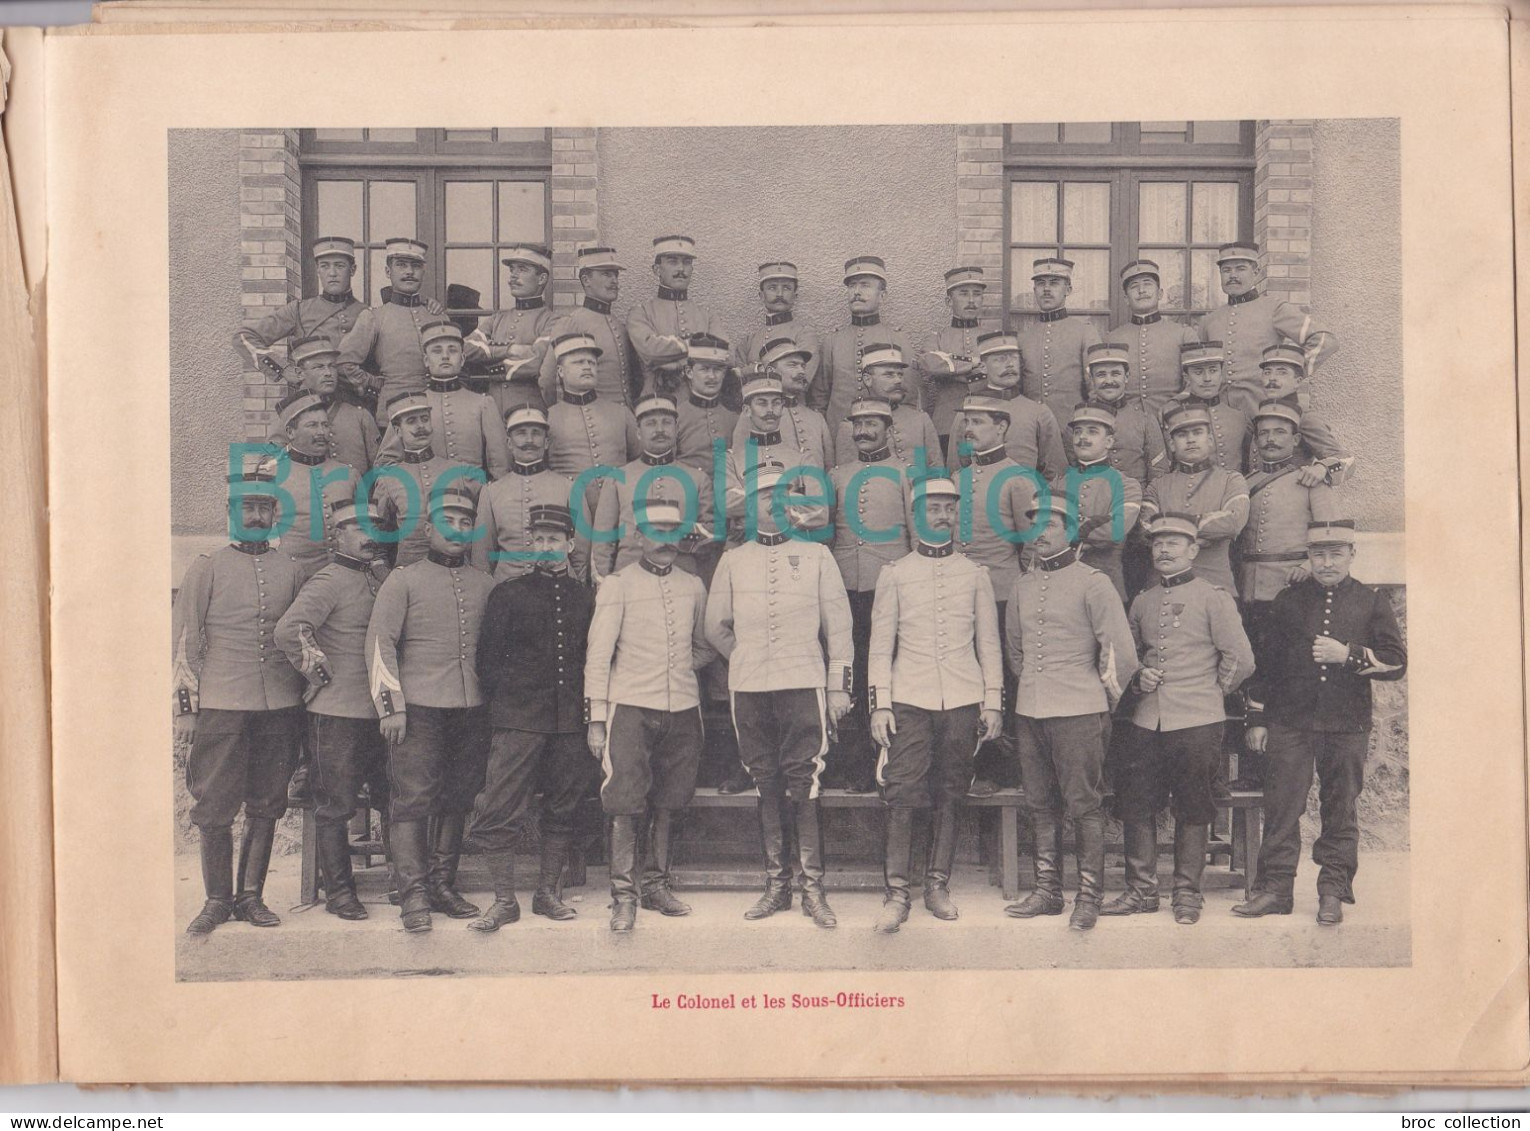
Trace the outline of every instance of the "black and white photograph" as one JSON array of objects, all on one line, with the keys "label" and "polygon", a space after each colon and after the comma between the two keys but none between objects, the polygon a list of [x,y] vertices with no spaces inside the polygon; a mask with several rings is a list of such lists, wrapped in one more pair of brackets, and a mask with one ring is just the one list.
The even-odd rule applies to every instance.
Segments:
[{"label": "black and white photograph", "polygon": [[[1126,119],[894,126],[171,129],[167,135],[172,679],[165,787],[175,795],[173,876],[176,922],[155,923],[181,982],[567,974],[846,971],[849,1005],[884,1010],[877,971],[1408,966],[1412,961],[1403,442],[1401,127],[1397,118],[1143,121]],[[740,1008],[728,990],[679,1008]]]}]

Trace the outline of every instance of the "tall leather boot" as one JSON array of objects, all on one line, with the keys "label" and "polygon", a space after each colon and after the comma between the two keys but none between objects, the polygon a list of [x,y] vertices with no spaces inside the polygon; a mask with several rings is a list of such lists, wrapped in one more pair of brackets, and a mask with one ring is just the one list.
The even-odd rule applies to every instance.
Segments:
[{"label": "tall leather boot", "polygon": [[955,803],[947,800],[939,802],[933,811],[930,848],[923,888],[924,906],[938,919],[955,921],[959,913],[949,895],[948,887],[954,864],[957,840],[957,812]]},{"label": "tall leather boot", "polygon": [[431,910],[443,913],[454,919],[472,918],[480,914],[479,907],[464,898],[455,888],[456,878],[464,835],[466,818],[463,813],[436,817],[431,853],[427,887]]},{"label": "tall leather boot", "polygon": [[798,860],[801,870],[801,905],[803,914],[812,918],[815,925],[824,928],[837,928],[837,918],[828,904],[823,885],[825,870],[820,804],[816,797],[793,802],[798,841]]},{"label": "tall leather boot", "polygon": [[1035,840],[1033,863],[1034,889],[1024,899],[1006,906],[1005,913],[1012,917],[1023,918],[1060,915],[1064,907],[1062,892],[1062,824],[1055,813],[1031,811],[1031,817]]},{"label": "tall leather boot", "polygon": [[906,808],[887,808],[885,813],[884,866],[884,903],[873,928],[877,933],[896,933],[908,917],[911,900],[910,872],[911,868],[914,810]]},{"label": "tall leather boot", "polygon": [[395,887],[399,894],[402,922],[405,930],[412,933],[432,930],[430,897],[428,891],[429,869],[429,855],[426,820],[392,821],[390,832],[390,853]]},{"label": "tall leather boot", "polygon": [[676,897],[671,889],[670,867],[672,858],[674,823],[672,810],[660,809],[654,811],[649,829],[648,846],[642,882],[641,906],[645,909],[657,911],[667,916],[683,916],[691,913],[691,907]]},{"label": "tall leather boot", "polygon": [[262,896],[274,839],[275,820],[268,818],[253,818],[246,816],[238,866],[239,888],[234,903],[234,917],[259,927],[274,927],[280,925],[281,919],[264,904]]},{"label": "tall leather boot", "polygon": [[396,881],[396,874],[392,868],[392,857],[391,838],[392,822],[387,813],[386,803],[380,812],[379,825],[384,858],[388,866],[389,890],[387,894],[388,901],[391,905],[398,906],[401,902],[401,897]]},{"label": "tall leather boot", "polygon": [[1209,837],[1209,825],[1188,823],[1176,820],[1174,835],[1174,857],[1175,863],[1172,898],[1175,923],[1189,925],[1198,922],[1204,901],[1201,889]]},{"label": "tall leather boot", "polygon": [[633,815],[615,815],[611,818],[610,841],[608,855],[612,902],[611,906],[610,929],[616,932],[629,932],[634,928],[638,903],[639,826],[646,823],[646,814]]},{"label": "tall leather boot", "polygon": [[187,927],[187,933],[197,935],[209,934],[230,918],[233,912],[233,849],[231,828],[199,828],[199,849],[204,883],[205,899],[204,907]]},{"label": "tall leather boot", "polygon": [[777,912],[790,909],[792,902],[792,870],[786,855],[788,838],[782,812],[784,799],[779,790],[762,790],[756,808],[760,825],[766,876],[765,892],[754,905],[744,912],[744,918],[751,920],[763,919]]},{"label": "tall leather boot", "polygon": [[533,898],[533,913],[558,921],[566,921],[577,917],[576,909],[564,903],[561,898],[563,872],[573,838],[572,834],[567,832],[544,832],[542,838],[538,887]]},{"label": "tall leather boot", "polygon": [[1098,918],[1103,891],[1104,845],[1104,813],[1095,814],[1075,821],[1076,853],[1079,876],[1079,887],[1069,925],[1073,930],[1087,931],[1094,927]]},{"label": "tall leather boot", "polygon": [[1100,915],[1113,916],[1158,912],[1160,906],[1157,872],[1156,820],[1145,821],[1128,819],[1123,822],[1124,853],[1126,888],[1121,894],[1101,907]]},{"label": "tall leather boot", "polygon": [[362,920],[368,918],[368,913],[356,895],[351,858],[348,828],[344,823],[319,823],[316,831],[319,862],[324,883],[326,911],[346,920]]},{"label": "tall leather boot", "polygon": [[501,927],[518,921],[521,913],[515,893],[515,855],[513,849],[489,851],[485,856],[494,888],[495,900],[488,910],[468,924],[469,929],[487,933],[496,931]]}]

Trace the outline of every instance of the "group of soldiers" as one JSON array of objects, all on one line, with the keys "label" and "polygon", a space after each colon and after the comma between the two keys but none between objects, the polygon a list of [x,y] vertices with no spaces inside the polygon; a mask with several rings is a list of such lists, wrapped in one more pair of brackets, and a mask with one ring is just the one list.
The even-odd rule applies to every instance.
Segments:
[{"label": "group of soldiers", "polygon": [[[1256,245],[1224,245],[1217,260],[1228,301],[1191,328],[1161,316],[1159,267],[1137,259],[1120,272],[1131,320],[1104,335],[1067,307],[1073,264],[1057,257],[1034,262],[1035,313],[1010,330],[983,323],[984,270],[961,265],[944,276],[951,318],[921,349],[881,318],[889,273],[874,255],[844,264],[849,324],[824,337],[793,321],[798,269],[782,260],[758,268],[764,324],[734,336],[690,293],[696,242],[678,234],[654,240],[655,296],[614,317],[623,266],[609,246],[578,250],[582,304],[558,316],[546,306],[552,252],[527,244],[505,254],[513,310],[454,316],[423,296],[427,247],[413,239],[388,240],[384,302],[366,308],[350,292],[356,248],[338,236],[313,246],[320,291],[243,326],[235,344],[290,384],[272,445],[230,458],[231,545],[191,564],[174,607],[175,720],[191,743],[187,771],[208,899],[188,930],[205,935],[232,916],[261,927],[280,923],[261,898],[274,834],[295,765],[308,764],[327,910],[361,920],[346,831],[363,785],[386,814],[386,849],[405,930],[428,931],[434,911],[490,932],[516,920],[515,829],[535,805],[542,835],[534,914],[574,919],[560,892],[579,802],[596,783],[608,819],[612,930],[631,931],[638,909],[687,915],[671,881],[675,815],[692,800],[703,758],[702,702],[727,702],[741,768],[721,788],[757,791],[766,889],[744,917],[755,920],[792,907],[830,928],[819,795],[831,756],[846,788],[879,792],[885,804],[885,897],[875,930],[895,933],[911,911],[915,815],[931,814],[922,902],[940,920],[959,915],[950,893],[962,799],[1017,779],[1036,832],[1033,891],[1005,910],[1019,919],[1063,912],[1063,828],[1072,826],[1079,882],[1069,926],[1159,909],[1157,817],[1167,805],[1174,815],[1173,919],[1197,922],[1210,823],[1225,794],[1228,704],[1244,717],[1243,785],[1263,785],[1266,832],[1246,917],[1289,913],[1311,777],[1320,778],[1319,923],[1338,924],[1357,869],[1357,809],[1371,719],[1370,682],[1402,677],[1406,651],[1387,597],[1350,577],[1356,533],[1338,494],[1354,459],[1307,401],[1307,380],[1337,341],[1300,308],[1262,293]],[[468,830],[488,863],[496,898],[482,910],[458,891],[457,867]],[[1126,890],[1104,902],[1106,798],[1125,826]],[[236,866],[231,827],[242,805],[246,819]]]}]

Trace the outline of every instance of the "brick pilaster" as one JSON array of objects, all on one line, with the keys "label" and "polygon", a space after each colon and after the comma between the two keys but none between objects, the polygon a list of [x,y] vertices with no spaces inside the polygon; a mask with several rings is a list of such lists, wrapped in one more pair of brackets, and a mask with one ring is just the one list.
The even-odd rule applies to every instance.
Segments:
[{"label": "brick pilaster", "polygon": [[984,302],[984,317],[1000,319],[1006,306],[1004,290],[1005,235],[1004,231],[1003,126],[998,124],[967,124],[956,126],[957,239],[956,262],[950,265],[973,265],[983,267],[989,283]]},{"label": "brick pilaster", "polygon": [[551,188],[553,275],[551,303],[556,307],[574,306],[582,292],[577,281],[576,254],[578,246],[596,241],[598,229],[598,157],[597,132],[595,128],[555,127],[552,132],[552,157]]},{"label": "brick pilaster", "polygon": [[[298,166],[298,134],[295,129],[246,131],[240,136],[241,286],[242,319],[255,316],[264,308],[279,306],[301,296],[301,184]],[[266,440],[274,417],[274,406],[286,392],[283,383],[270,381],[264,372],[251,367],[242,375],[245,440]]]},{"label": "brick pilaster", "polygon": [[1260,244],[1264,257],[1267,292],[1296,303],[1308,303],[1311,290],[1311,248],[1313,181],[1313,122],[1309,120],[1261,120],[1256,123],[1254,206],[1254,239]]}]

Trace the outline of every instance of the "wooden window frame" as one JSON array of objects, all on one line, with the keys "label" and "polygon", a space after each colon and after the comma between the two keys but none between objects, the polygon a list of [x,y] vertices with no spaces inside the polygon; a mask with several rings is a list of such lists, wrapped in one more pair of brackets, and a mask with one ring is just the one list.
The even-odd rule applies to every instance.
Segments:
[{"label": "wooden window frame", "polygon": [[[1238,238],[1253,238],[1254,158],[1255,122],[1241,121],[1239,143],[1200,144],[1192,142],[1161,144],[1143,141],[1139,122],[1112,122],[1112,140],[1109,144],[1014,143],[1010,124],[1004,127],[1003,260],[1003,309],[1006,320],[1018,312],[1011,303],[1017,280],[1012,277],[1013,249],[1023,245],[1012,235],[1013,184],[1018,181],[1107,181],[1111,186],[1111,248],[1110,325],[1119,325],[1130,315],[1116,279],[1121,267],[1140,254],[1139,184],[1152,181],[1193,182],[1233,182],[1239,186]],[[1193,309],[1165,313],[1171,317],[1191,321],[1203,312]],[[1204,246],[1188,240],[1193,228],[1187,228],[1186,252]]]},{"label": "wooden window frame", "polygon": [[[445,304],[445,185],[448,180],[467,179],[539,181],[544,187],[544,243],[550,245],[553,237],[551,189],[552,169],[551,130],[541,143],[446,142],[442,130],[419,129],[416,142],[317,142],[313,130],[300,130],[301,215],[300,224],[304,256],[302,266],[303,294],[314,294],[318,286],[312,261],[306,250],[321,233],[317,229],[317,182],[330,179],[411,180],[416,184],[416,232],[431,248],[424,294]],[[371,202],[363,191],[363,216]],[[495,290],[502,284],[496,263]],[[453,247],[498,246],[461,244]],[[358,296],[369,302],[370,293]],[[493,222],[497,233],[497,207]],[[497,303],[496,295],[485,299]]]}]

